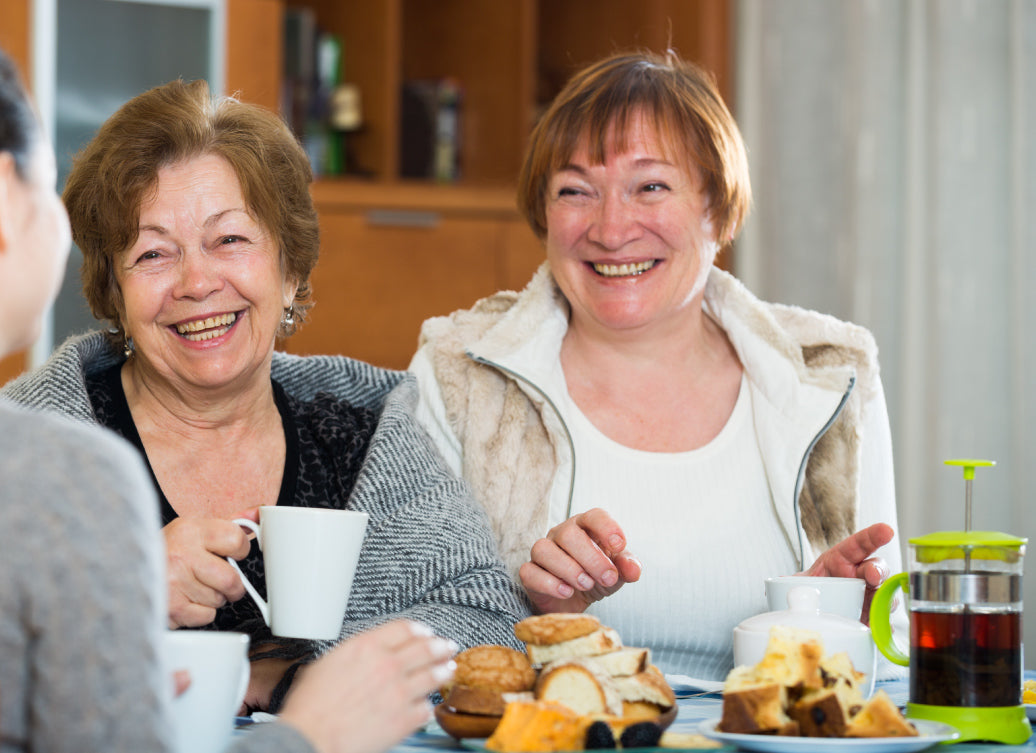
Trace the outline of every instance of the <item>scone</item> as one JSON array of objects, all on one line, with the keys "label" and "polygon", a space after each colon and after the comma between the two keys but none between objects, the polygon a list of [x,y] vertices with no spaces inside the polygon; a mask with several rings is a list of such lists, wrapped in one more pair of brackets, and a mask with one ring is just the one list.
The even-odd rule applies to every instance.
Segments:
[{"label": "scone", "polygon": [[517,623],[514,628],[515,636],[524,643],[540,646],[556,644],[586,636],[600,629],[601,625],[599,619],[594,616],[581,613],[553,613],[532,616]]},{"label": "scone", "polygon": [[459,739],[485,737],[492,733],[506,709],[506,696],[531,691],[537,676],[526,655],[508,647],[496,645],[483,645],[467,649],[455,656],[456,670],[452,682],[442,688],[443,703],[436,708],[436,718],[447,733]]}]

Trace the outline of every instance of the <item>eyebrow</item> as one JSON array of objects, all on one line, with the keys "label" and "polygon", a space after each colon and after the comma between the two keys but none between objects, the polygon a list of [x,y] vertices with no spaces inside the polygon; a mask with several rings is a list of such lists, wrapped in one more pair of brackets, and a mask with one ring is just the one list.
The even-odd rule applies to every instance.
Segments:
[{"label": "eyebrow", "polygon": [[[674,167],[678,167],[676,164],[669,160],[662,158],[645,157],[636,159],[632,165],[637,168],[656,166]],[[557,172],[571,171],[584,175],[588,173],[588,169],[580,165],[569,163],[565,163],[557,168]]]},{"label": "eyebrow", "polygon": [[[218,222],[230,213],[241,212],[249,216],[248,212],[242,207],[232,207],[216,213],[208,217],[202,225],[207,228]],[[141,233],[148,231],[154,232],[164,236],[169,231],[164,226],[153,224],[139,226],[138,232]]]}]

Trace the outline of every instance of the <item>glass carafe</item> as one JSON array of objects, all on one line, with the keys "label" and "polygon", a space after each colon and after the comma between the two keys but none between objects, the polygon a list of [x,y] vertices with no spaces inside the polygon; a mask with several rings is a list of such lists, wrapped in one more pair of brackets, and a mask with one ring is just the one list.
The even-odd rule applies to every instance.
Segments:
[{"label": "glass carafe", "polygon": [[[962,739],[985,739],[1012,742],[1028,740],[1029,730],[1021,703],[1022,671],[1022,564],[1026,539],[993,531],[937,532],[910,539],[910,570],[890,578],[876,593],[871,610],[871,625],[877,647],[893,662],[910,666],[910,701],[907,716],[944,721],[962,729]],[[891,639],[889,616],[892,595],[900,587],[907,593],[910,618],[910,656],[905,656]]]}]

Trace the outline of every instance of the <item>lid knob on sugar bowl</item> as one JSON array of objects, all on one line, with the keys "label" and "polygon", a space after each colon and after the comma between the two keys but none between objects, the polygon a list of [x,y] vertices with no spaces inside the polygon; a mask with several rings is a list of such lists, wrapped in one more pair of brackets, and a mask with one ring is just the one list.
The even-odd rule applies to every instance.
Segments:
[{"label": "lid knob on sugar bowl", "polygon": [[806,585],[792,587],[787,596],[789,609],[764,613],[746,619],[734,628],[734,661],[736,666],[757,664],[764,656],[770,636],[770,629],[775,626],[812,631],[819,634],[826,656],[845,651],[856,670],[864,675],[859,687],[866,698],[873,691],[876,661],[875,649],[869,628],[858,621],[843,616],[820,612],[820,590]]}]

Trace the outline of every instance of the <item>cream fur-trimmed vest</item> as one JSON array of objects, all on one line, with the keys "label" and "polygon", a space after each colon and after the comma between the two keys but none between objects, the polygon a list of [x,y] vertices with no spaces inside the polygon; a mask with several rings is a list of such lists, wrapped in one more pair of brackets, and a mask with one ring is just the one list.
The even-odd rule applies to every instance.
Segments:
[{"label": "cream fur-trimmed vest", "polygon": [[[470,309],[425,321],[419,344],[429,355],[446,409],[446,417],[462,448],[462,473],[489,514],[504,559],[513,575],[528,558],[531,545],[547,531],[550,491],[559,468],[571,453],[570,439],[555,412],[536,389],[511,374],[475,359],[493,360],[520,347],[557,307],[568,308],[545,263],[522,292],[505,291],[481,300]],[[855,383],[839,415],[810,451],[799,498],[799,515],[807,540],[817,554],[856,530],[861,410],[875,394],[878,386],[877,348],[868,330],[812,311],[759,301],[734,277],[714,267],[706,285],[705,307],[728,332],[736,348],[771,348],[801,383],[844,392],[847,372],[855,372]],[[749,378],[766,390],[767,374],[752,374],[751,359],[741,358]]]}]

